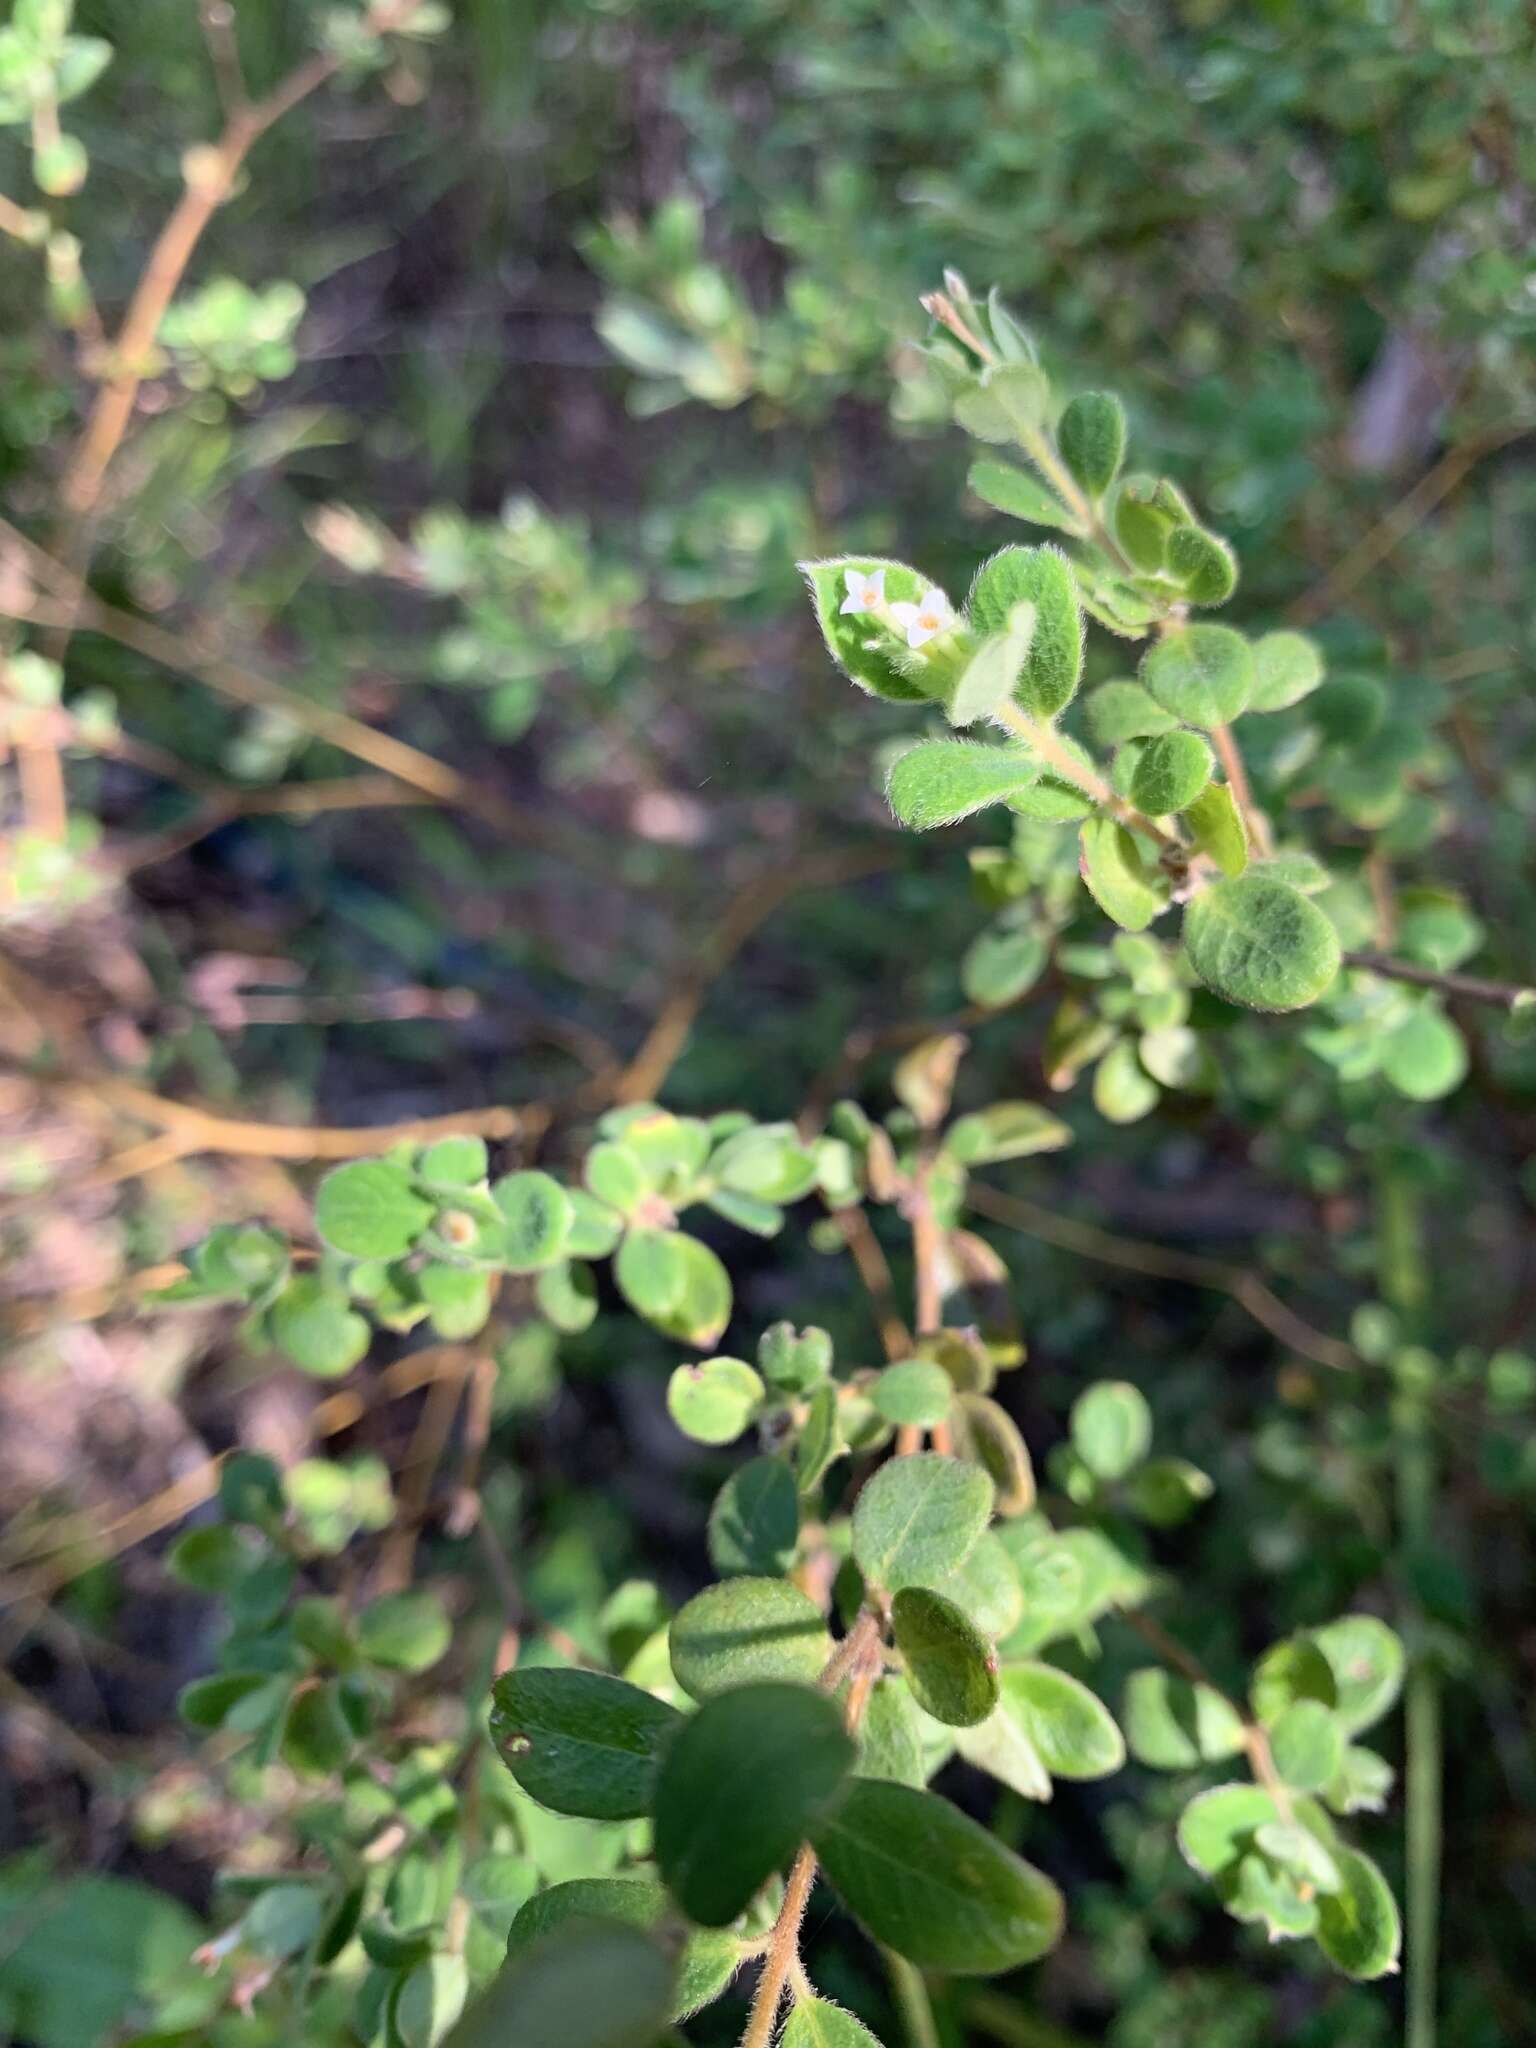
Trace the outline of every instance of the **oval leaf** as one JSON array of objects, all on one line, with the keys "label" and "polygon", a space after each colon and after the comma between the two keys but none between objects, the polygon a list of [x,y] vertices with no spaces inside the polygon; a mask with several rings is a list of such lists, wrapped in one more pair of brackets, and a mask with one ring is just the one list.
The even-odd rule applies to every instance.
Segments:
[{"label": "oval leaf", "polygon": [[853,1555],[868,1580],[892,1593],[907,1585],[930,1585],[958,1567],[985,1529],[993,1508],[993,1483],[979,1467],[931,1452],[891,1460],[877,1471],[859,1495],[853,1514]]},{"label": "oval leaf", "polygon": [[1187,906],[1183,926],[1184,949],[1199,978],[1218,995],[1239,1006],[1276,1013],[1302,1008],[1315,1001],[1335,981],[1342,961],[1339,940],[1332,923],[1311,900],[1284,882],[1246,874],[1205,889]]},{"label": "oval leaf", "polygon": [[1007,1849],[984,1828],[933,1793],[890,1782],[856,1779],[836,1811],[814,1831],[813,1842],[831,1883],[874,1938],[920,1966],[957,1974],[998,1973],[1037,1959],[1058,1941],[1065,1920],[1062,1897],[1050,1879]]},{"label": "oval leaf", "polygon": [[686,1725],[666,1753],[657,1782],[655,1802],[655,1849],[663,1879],[689,1920],[718,1928],[738,1917],[762,1885],[787,1859],[840,1792],[857,1752],[836,1704],[824,1694],[797,1685],[769,1683],[738,1688],[708,1702]]},{"label": "oval leaf", "polygon": [[705,1700],[734,1687],[768,1679],[813,1683],[831,1656],[832,1646],[821,1611],[807,1595],[784,1579],[742,1576],[705,1589],[678,1612],[669,1628],[669,1648],[676,1681],[696,1699]]},{"label": "oval leaf", "polygon": [[999,1701],[999,1687],[996,1651],[955,1602],[924,1587],[905,1587],[895,1594],[891,1611],[894,1640],[906,1663],[906,1675],[917,1705],[948,1726],[969,1727],[984,1721]]},{"label": "oval leaf", "polygon": [[682,1724],[676,1710],[638,1687],[605,1674],[576,1670],[531,1668],[504,1673],[493,1684],[490,1726],[494,1744],[519,1784],[534,1800],[559,1812],[599,1820],[626,1820],[648,1812],[661,1743]]},{"label": "oval leaf", "polygon": [[1245,710],[1254,681],[1254,656],[1246,640],[1232,628],[1201,623],[1176,630],[1157,642],[1142,659],[1140,680],[1158,705],[1184,723],[1209,729],[1230,723]]},{"label": "oval leaf", "polygon": [[929,830],[959,821],[1030,786],[1039,772],[1033,757],[1021,750],[959,740],[938,740],[919,744],[896,759],[889,776],[886,795],[897,820],[915,830]]}]

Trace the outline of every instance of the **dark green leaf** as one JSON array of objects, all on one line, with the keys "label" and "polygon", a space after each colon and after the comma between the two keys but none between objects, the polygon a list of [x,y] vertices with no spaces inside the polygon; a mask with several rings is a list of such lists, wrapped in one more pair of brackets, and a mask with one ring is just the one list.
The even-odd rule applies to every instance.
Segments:
[{"label": "dark green leaf", "polygon": [[746,1462],[728,1479],[715,1500],[708,1522],[708,1551],[713,1568],[721,1576],[771,1576],[787,1572],[793,1560],[799,1533],[799,1496],[794,1473],[783,1457],[761,1456]]},{"label": "dark green leaf", "polygon": [[1165,560],[1167,572],[1180,584],[1187,601],[1199,606],[1215,606],[1225,603],[1235,590],[1238,578],[1236,558],[1224,539],[1195,526],[1179,526],[1167,538]]},{"label": "dark green leaf", "polygon": [[[560,1882],[530,1897],[517,1913],[508,1937],[507,1952],[509,1958],[573,1920],[613,1920],[644,1929],[662,1929],[673,1911],[664,1886],[641,1878],[590,1878]],[[683,1948],[674,1996],[673,2018],[683,2018],[716,1999],[741,1963],[741,1946],[729,1935],[709,1931],[692,1933]]]},{"label": "dark green leaf", "polygon": [[822,1693],[793,1684],[769,1683],[740,1687],[710,1700],[683,1728],[664,1754],[655,1795],[656,1859],[666,1883],[689,1920],[718,1928],[738,1917],[762,1885],[788,1858],[836,1798],[854,1761],[855,1749],[836,1703]]},{"label": "dark green leaf", "polygon": [[925,1587],[908,1586],[895,1593],[891,1611],[895,1644],[905,1660],[908,1683],[919,1706],[946,1725],[965,1727],[984,1721],[997,1703],[999,1692],[996,1652],[958,1605]]},{"label": "dark green leaf", "polygon": [[658,1944],[641,1930],[621,1923],[580,1919],[560,1928],[512,1958],[489,1989],[475,2001],[448,2038],[446,2048],[509,2048],[509,2044],[559,2043],[559,2048],[654,2048],[668,2023],[674,2002],[676,1968]]},{"label": "dark green leaf", "polygon": [[815,1831],[812,1839],[831,1883],[874,1938],[920,1966],[955,1974],[991,1974],[1015,1968],[1046,1953],[1060,1937],[1065,1914],[1061,1896],[1049,1879],[1001,1845],[988,1831],[934,1794],[891,1782],[856,1779],[840,1805]]},{"label": "dark green leaf", "polygon": [[1123,405],[1113,393],[1083,392],[1073,398],[1063,412],[1057,428],[1058,451],[1074,479],[1092,500],[1100,499],[1114,481],[1124,456],[1126,441],[1126,421]]},{"label": "dark green leaf", "polygon": [[502,1674],[493,1684],[490,1726],[493,1742],[519,1784],[533,1798],[559,1812],[600,1820],[628,1820],[649,1810],[660,1746],[682,1723],[676,1710],[638,1687],[598,1672],[530,1667]]}]

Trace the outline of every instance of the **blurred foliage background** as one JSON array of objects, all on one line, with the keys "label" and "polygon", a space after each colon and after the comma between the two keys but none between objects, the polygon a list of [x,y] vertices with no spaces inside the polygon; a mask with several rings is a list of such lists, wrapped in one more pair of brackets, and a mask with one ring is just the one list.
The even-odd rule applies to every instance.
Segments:
[{"label": "blurred foliage background", "polygon": [[[1210,1086],[1125,1122],[1048,1038],[1064,999],[1092,1005],[1093,947],[1002,1008],[975,946],[998,914],[964,853],[997,827],[913,845],[890,827],[868,738],[911,730],[828,671],[793,563],[846,547],[902,554],[958,590],[1005,524],[964,489],[967,449],[915,344],[944,266],[1002,290],[1070,381],[1124,392],[1146,467],[1190,476],[1245,564],[1238,624],[1306,624],[1337,674],[1304,763],[1345,818],[1336,852],[1357,945],[1414,936],[1421,960],[1521,980],[1533,974],[1536,49],[1519,0],[1044,5],[1032,0],[460,0],[442,36],[395,46],[367,89],[320,92],[259,144],[196,251],[92,531],[91,588],[64,666],[77,845],[62,864],[13,831],[7,869],[2,1430],[0,2036],[55,2048],[130,2037],[281,2041],[281,2020],[212,2013],[185,1961],[224,1868],[260,1871],[289,1853],[283,1797],[232,1799],[174,1722],[176,1689],[208,1667],[209,1608],[160,1567],[166,1533],[207,1494],[208,1458],[240,1444],[279,1456],[325,1525],[337,1587],[428,1575],[468,1614],[484,1565],[458,1528],[430,1390],[376,1357],[353,1399],[245,1352],[220,1317],[135,1315],[131,1287],[214,1222],[263,1213],[304,1230],[305,1140],[225,1147],[154,1109],[168,1100],[302,1132],[547,1100],[560,1135],[639,1050],[673,1107],[779,1115],[842,1092],[879,1108],[905,1028],[963,1018],[974,1097],[1058,1095],[1073,1151],[1015,1167],[990,1232],[1014,1265],[1032,1362],[1014,1401],[1038,1454],[1083,1383],[1113,1373],[1148,1393],[1161,1441],[1214,1475],[1216,1498],[1166,1549],[1199,1594],[1180,1627],[1213,1669],[1352,1604],[1409,1627],[1431,1681],[1409,1712],[1421,1792],[1376,1823],[1373,1852],[1441,1918],[1443,2040],[1483,2048],[1523,2038],[1536,1907],[1533,1570],[1536,1053],[1492,1016],[1451,1005],[1466,1044],[1423,1103],[1378,1071],[1371,1017],[1243,1025]],[[1074,1898],[1073,1932],[1028,1993],[977,1997],[965,2040],[1377,2048],[1401,2028],[1393,1991],[1341,1989],[1202,1911],[1171,1842],[1109,1783],[1008,1820]],[[668,1347],[606,1317],[570,1340],[503,1316],[482,1497],[544,1614],[591,1643],[618,1580],[684,1597],[702,1577],[701,1519],[726,1462],[671,1433],[662,1406]],[[180,185],[183,150],[220,130],[218,43],[192,0],[79,0],[75,27],[114,46],[113,63],[67,111],[91,175],[49,204],[113,326]],[[0,242],[0,483],[8,521],[43,543],[89,396],[90,334],[64,247]],[[858,1357],[873,1332],[845,1264],[797,1235],[731,1255],[746,1325],[794,1311]],[[339,711],[428,752],[460,781],[387,808],[325,719]],[[304,60],[322,10],[303,0],[239,0],[229,32],[257,89]],[[818,1958],[818,1981],[880,2020],[880,1972],[856,1952]],[[0,127],[0,192],[31,205],[31,137]],[[66,1931],[64,1902],[99,1930],[89,1997]],[[547,1876],[579,1853],[555,1826],[527,1851]],[[1362,864],[1347,823],[1386,829],[1387,860]],[[37,565],[8,546],[2,564],[18,611]],[[723,2044],[741,2011],[726,2001],[689,2038]],[[442,1677],[421,1687],[423,1740],[442,1722]],[[1444,1877],[1430,1792],[1444,1753]],[[1261,1281],[1295,1314],[1251,1313]]]}]

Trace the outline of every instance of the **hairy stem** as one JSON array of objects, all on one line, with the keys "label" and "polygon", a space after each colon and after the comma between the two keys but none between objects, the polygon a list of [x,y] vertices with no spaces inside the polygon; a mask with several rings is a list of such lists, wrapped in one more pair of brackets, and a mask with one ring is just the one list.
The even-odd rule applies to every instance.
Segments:
[{"label": "hairy stem", "polygon": [[1165,851],[1177,853],[1182,859],[1187,851],[1177,838],[1120,798],[1102,776],[1079,761],[1050,724],[1036,720],[1011,701],[1005,700],[996,713],[1001,722],[1027,743],[1056,774],[1079,789],[1096,804],[1157,843]]},{"label": "hairy stem", "polygon": [[1262,859],[1273,851],[1267,821],[1255,804],[1242,755],[1236,738],[1229,726],[1221,724],[1212,728],[1212,738],[1236,806],[1243,822],[1250,845]]}]

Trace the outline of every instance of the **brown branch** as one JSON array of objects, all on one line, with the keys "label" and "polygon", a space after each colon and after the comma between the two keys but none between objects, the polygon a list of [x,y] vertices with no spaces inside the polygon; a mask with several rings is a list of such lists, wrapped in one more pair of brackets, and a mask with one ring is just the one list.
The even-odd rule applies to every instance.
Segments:
[{"label": "brown branch", "polygon": [[282,816],[309,819],[331,811],[434,805],[440,800],[423,791],[410,789],[392,777],[355,776],[277,785],[268,789],[232,790],[209,798],[182,822],[130,845],[109,857],[113,872],[126,875],[172,857],[236,820],[253,816]]},{"label": "brown branch", "polygon": [[1249,842],[1260,857],[1267,857],[1272,850],[1267,820],[1256,806],[1239,745],[1229,725],[1219,724],[1212,728],[1211,735],[1236,806],[1243,822]]},{"label": "brown branch", "polygon": [[1119,1617],[1146,1641],[1160,1660],[1189,1681],[1221,1698],[1242,1724],[1244,1744],[1255,1779],[1268,1792],[1282,1821],[1290,1821],[1293,1811],[1290,1793],[1274,1763],[1267,1730],[1250,1709],[1219,1687],[1200,1661],[1151,1617],[1135,1609],[1122,1608]]},{"label": "brown branch", "polygon": [[1352,1347],[1315,1329],[1278,1297],[1256,1274],[1238,1266],[1115,1234],[973,1181],[966,1192],[968,1205],[997,1222],[1078,1255],[1151,1277],[1179,1281],[1226,1295],[1283,1344],[1330,1370],[1355,1371],[1364,1363]]},{"label": "brown branch", "polygon": [[1536,1003],[1536,986],[1506,983],[1437,970],[1375,952],[1351,950],[1343,955],[1348,966],[1404,982],[1436,989],[1448,994],[1511,1011],[1527,1008]]}]

